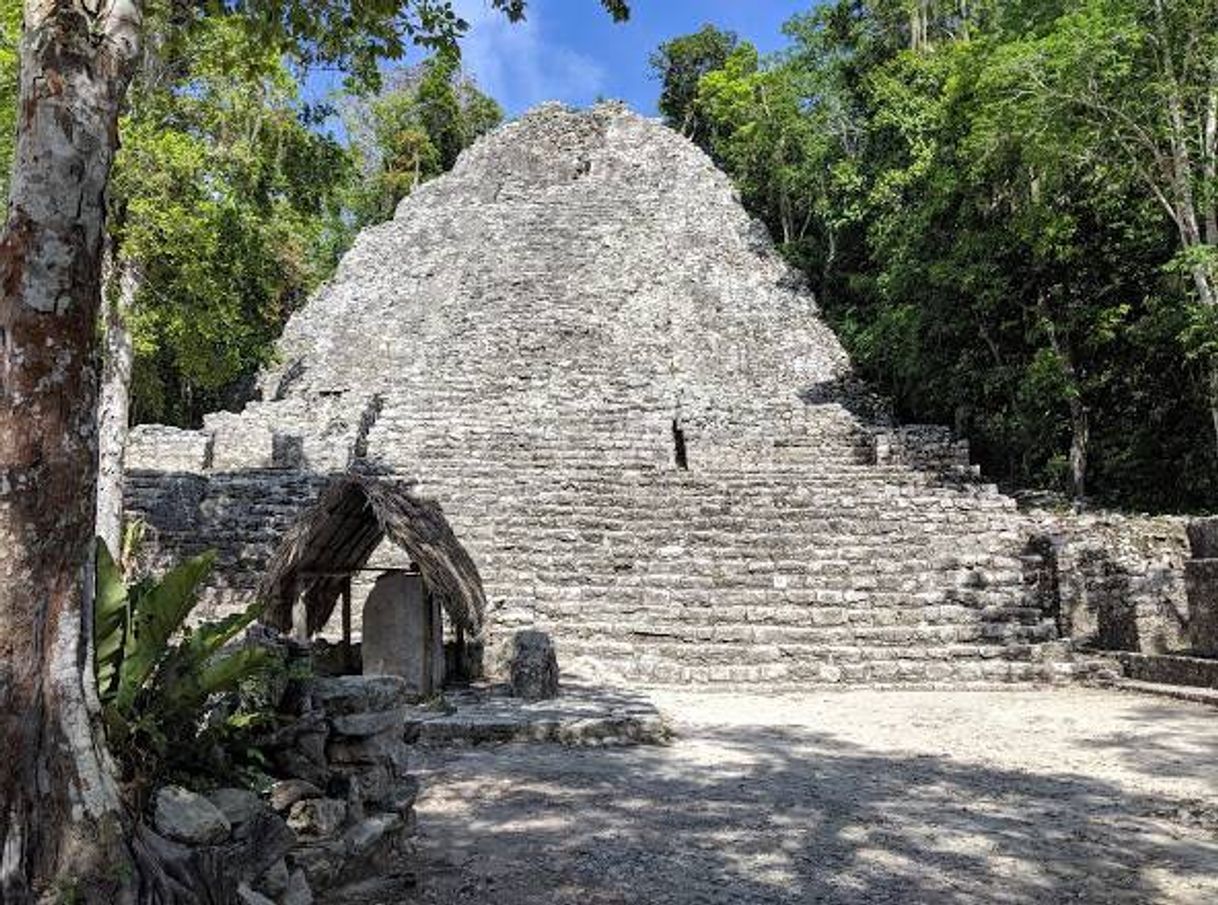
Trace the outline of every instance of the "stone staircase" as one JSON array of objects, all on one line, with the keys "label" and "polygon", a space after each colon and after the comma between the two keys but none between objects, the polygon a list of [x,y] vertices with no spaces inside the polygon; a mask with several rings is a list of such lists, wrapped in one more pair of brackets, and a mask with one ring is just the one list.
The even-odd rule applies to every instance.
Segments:
[{"label": "stone staircase", "polygon": [[688,470],[676,467],[667,434],[673,420],[662,412],[640,424],[602,415],[597,425],[528,421],[509,411],[487,419],[398,405],[391,399],[369,437],[370,454],[397,475],[419,479],[421,493],[437,498],[485,576],[495,634],[506,638],[515,627],[538,626],[554,634],[564,660],[587,661],[633,681],[708,685],[909,684],[1051,681],[1090,673],[1105,664],[1075,658],[1029,592],[1024,523],[1012,500],[965,474],[948,477],[899,465],[874,465],[874,435],[840,406],[797,406],[769,429],[734,412],[735,426],[707,412],[689,419]]}]

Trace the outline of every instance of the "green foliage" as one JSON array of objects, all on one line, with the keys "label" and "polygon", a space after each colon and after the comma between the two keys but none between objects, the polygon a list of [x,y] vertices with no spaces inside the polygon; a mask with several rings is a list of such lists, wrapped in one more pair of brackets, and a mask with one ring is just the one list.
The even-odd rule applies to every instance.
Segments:
[{"label": "green foliage", "polygon": [[140,288],[129,319],[136,353],[133,408],[136,419],[193,424],[203,412],[223,407],[268,358],[285,319],[332,269],[342,240],[339,196],[352,172],[346,153],[330,138],[313,132],[302,119],[295,81],[274,49],[254,45],[238,22],[223,18],[203,21],[186,36],[161,46],[162,57],[151,55],[130,93],[129,111],[119,126],[123,142],[111,181],[112,231],[122,258],[136,265]]},{"label": "green foliage", "polygon": [[209,755],[216,746],[265,719],[265,715],[217,707],[224,695],[231,695],[271,664],[267,650],[247,647],[224,650],[259,614],[257,606],[219,621],[190,626],[185,623],[197,602],[198,589],[213,567],[215,557],[211,552],[186,561],[157,581],[142,580],[128,587],[104,542],[97,541],[97,581],[94,616],[94,662],[98,693],[112,749],[118,756],[128,779],[140,785],[169,773],[180,775],[207,772]]},{"label": "green foliage", "polygon": [[13,139],[16,129],[17,101],[19,68],[19,46],[22,18],[22,4],[16,0],[0,0],[0,202],[7,203],[9,181],[13,162],[14,143]]},{"label": "green foliage", "polygon": [[415,67],[393,71],[386,76],[384,89],[372,96],[348,95],[340,105],[354,160],[360,176],[346,196],[351,231],[391,219],[398,203],[421,183],[451,169],[461,151],[502,122],[504,112],[496,102],[481,92],[473,81],[462,74],[454,57],[443,53]]},{"label": "green foliage", "polygon": [[[1072,441],[1087,449],[1087,491],[1114,503],[1166,509],[1197,509],[1218,504],[1218,456],[1208,411],[1209,372],[1218,357],[1218,317],[1203,295],[1217,265],[1215,209],[1214,150],[1204,122],[1215,87],[1218,7],[1204,0],[1016,0],[1010,3],[910,4],[894,0],[837,0],[787,23],[788,49],[766,60],[745,44],[700,78],[695,102],[711,152],[732,176],[752,213],[767,223],[788,259],[807,273],[825,311],[865,376],[892,397],[902,418],[953,424],[968,436],[987,471],[1012,486],[1040,486],[1078,493],[1080,476],[1067,467]],[[1188,234],[1188,196],[1198,227]]]},{"label": "green foliage", "polygon": [[710,138],[704,121],[697,112],[697,96],[699,81],[705,75],[723,67],[739,42],[735,33],[722,31],[710,25],[706,25],[697,32],[662,43],[649,59],[653,75],[663,83],[658,108],[668,124],[709,151]]}]

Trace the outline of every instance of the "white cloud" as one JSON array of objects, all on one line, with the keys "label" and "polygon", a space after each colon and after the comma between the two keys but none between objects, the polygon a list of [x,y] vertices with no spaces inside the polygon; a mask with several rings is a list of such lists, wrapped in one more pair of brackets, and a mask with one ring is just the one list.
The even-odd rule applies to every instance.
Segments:
[{"label": "white cloud", "polygon": [[462,43],[463,65],[484,91],[499,101],[512,116],[544,101],[557,100],[577,105],[589,104],[606,85],[606,74],[602,66],[590,57],[553,43],[545,34],[543,7],[537,0],[529,4],[528,19],[512,25],[501,12],[491,9],[486,0],[454,0],[454,8],[472,27]]}]

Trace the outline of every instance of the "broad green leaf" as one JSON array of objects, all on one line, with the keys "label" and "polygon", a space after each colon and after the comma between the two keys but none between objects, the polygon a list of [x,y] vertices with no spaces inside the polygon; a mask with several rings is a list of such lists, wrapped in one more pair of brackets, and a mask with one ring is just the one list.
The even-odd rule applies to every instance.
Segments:
[{"label": "broad green leaf", "polygon": [[93,627],[95,672],[99,697],[105,703],[112,699],[116,693],[122,659],[130,623],[128,594],[121,572],[104,541],[98,537],[96,544],[96,592]]},{"label": "broad green leaf", "polygon": [[216,553],[210,551],[186,561],[170,572],[157,584],[149,588],[132,603],[131,645],[122,665],[116,704],[123,711],[129,709],[146,682],[166,655],[171,638],[180,629],[197,601],[198,588],[213,567]]}]

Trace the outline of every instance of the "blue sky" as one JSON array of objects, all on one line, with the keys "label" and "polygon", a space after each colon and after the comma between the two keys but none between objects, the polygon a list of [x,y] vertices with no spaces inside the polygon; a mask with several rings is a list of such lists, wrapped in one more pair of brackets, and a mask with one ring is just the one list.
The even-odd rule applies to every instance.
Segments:
[{"label": "blue sky", "polygon": [[[558,100],[581,108],[601,97],[620,99],[642,114],[655,115],[660,85],[651,75],[648,60],[654,49],[667,39],[694,31],[707,23],[735,32],[767,54],[787,45],[780,28],[790,17],[813,8],[817,0],[631,0],[632,16],[627,23],[615,24],[597,0],[529,0],[527,21],[512,25],[485,0],[452,0],[454,7],[472,26],[462,43],[463,65],[485,91],[501,103],[510,119],[546,100]],[[322,69],[309,74],[303,94],[312,102],[331,98],[343,82],[340,73]],[[345,130],[336,116],[322,127],[341,139]],[[413,65],[423,57],[411,54],[401,65]]]},{"label": "blue sky", "polygon": [[454,5],[472,27],[462,46],[465,66],[486,92],[498,100],[512,117],[545,100],[558,100],[582,107],[600,96],[623,99],[641,113],[654,114],[659,84],[649,76],[648,56],[659,43],[709,23],[735,32],[767,52],[784,46],[781,24],[795,14],[813,8],[815,0],[633,0],[631,21],[615,25],[596,0],[529,0],[527,21],[511,26],[483,0],[454,0]]}]

